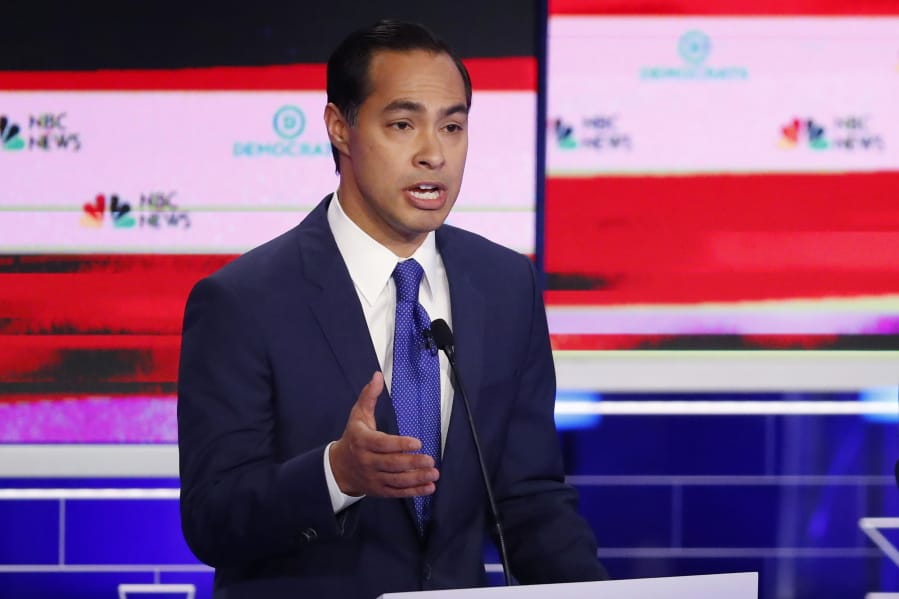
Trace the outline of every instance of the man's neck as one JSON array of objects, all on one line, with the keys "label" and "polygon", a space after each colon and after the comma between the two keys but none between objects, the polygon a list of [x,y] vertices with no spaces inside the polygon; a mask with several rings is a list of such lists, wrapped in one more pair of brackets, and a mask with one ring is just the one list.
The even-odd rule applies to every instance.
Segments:
[{"label": "man's neck", "polygon": [[399,257],[404,259],[413,255],[427,237],[427,233],[406,237],[396,233],[388,234],[376,226],[381,217],[374,212],[362,197],[358,189],[341,179],[337,192],[339,203],[346,216],[370,237]]}]

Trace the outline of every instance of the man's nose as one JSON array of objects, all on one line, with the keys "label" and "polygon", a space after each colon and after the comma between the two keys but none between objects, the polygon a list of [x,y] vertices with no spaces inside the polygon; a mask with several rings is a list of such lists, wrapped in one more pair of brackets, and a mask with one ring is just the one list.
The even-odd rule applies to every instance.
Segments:
[{"label": "man's nose", "polygon": [[440,168],[444,165],[445,161],[442,144],[437,132],[425,132],[420,133],[418,150],[415,156],[415,161],[416,165],[432,169],[436,169]]}]

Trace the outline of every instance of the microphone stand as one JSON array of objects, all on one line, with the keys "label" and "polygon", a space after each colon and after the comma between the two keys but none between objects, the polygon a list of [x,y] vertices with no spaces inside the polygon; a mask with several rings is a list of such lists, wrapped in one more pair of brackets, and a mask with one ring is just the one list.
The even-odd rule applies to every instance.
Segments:
[{"label": "microphone stand", "polygon": [[489,505],[495,524],[499,551],[503,569],[505,585],[512,586],[510,570],[503,532],[498,511],[476,429],[470,405],[456,364],[453,337],[448,325],[441,319],[433,321],[431,329],[433,338],[438,348],[444,352],[451,366],[451,370],[455,384],[462,398],[487,495]]}]

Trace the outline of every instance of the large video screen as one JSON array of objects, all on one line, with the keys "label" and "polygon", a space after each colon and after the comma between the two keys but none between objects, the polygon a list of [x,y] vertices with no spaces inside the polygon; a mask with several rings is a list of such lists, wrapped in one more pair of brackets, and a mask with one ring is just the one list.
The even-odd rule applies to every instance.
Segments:
[{"label": "large video screen", "polygon": [[898,349],[899,341],[899,2],[834,0],[824,2],[731,0],[721,3],[680,0],[663,4],[552,0],[549,19],[544,252],[550,325],[558,349]]},{"label": "large video screen", "polygon": [[[110,69],[90,67],[124,61],[101,37],[71,49],[81,63],[62,51],[32,60],[41,69],[2,68],[4,64],[46,49],[33,45],[0,60],[0,443],[171,443],[176,441],[175,396],[182,313],[191,286],[241,253],[294,227],[338,182],[322,117],[326,101],[324,51],[311,42],[306,55],[291,36],[316,33],[265,20],[263,9],[247,12],[248,24],[233,18],[215,26],[223,38],[261,31],[274,40],[282,33],[287,39],[278,64],[215,65],[190,66],[191,52],[206,48],[210,63],[220,58],[213,50],[222,40],[186,41],[180,24],[167,45],[187,48],[176,58],[189,64],[178,68],[144,68],[159,55],[136,50],[137,61]],[[521,55],[519,41],[508,40],[509,53],[469,48],[465,58],[474,86],[468,161],[461,193],[450,221],[531,256],[535,252],[536,104],[537,63],[533,53]],[[305,18],[302,11],[283,2],[284,20]],[[146,28],[135,18],[128,29],[135,37]],[[344,36],[352,25],[327,25]],[[250,51],[269,59],[265,45]]]}]

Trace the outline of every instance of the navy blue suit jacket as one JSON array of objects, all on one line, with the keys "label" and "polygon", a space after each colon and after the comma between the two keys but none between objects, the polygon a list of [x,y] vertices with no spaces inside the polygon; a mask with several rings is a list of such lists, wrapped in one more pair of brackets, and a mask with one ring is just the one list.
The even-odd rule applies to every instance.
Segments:
[{"label": "navy blue suit jacket", "polygon": [[[215,567],[215,597],[375,597],[384,592],[479,586],[486,584],[481,551],[491,525],[464,409],[458,401],[452,412],[429,529],[423,539],[417,534],[410,500],[367,497],[334,516],[323,471],[323,451],[327,443],[340,437],[359,392],[379,366],[356,291],[327,224],[327,197],[299,226],[244,255],[195,286],[186,306],[178,389],[182,527],[189,546],[201,560]],[[603,578],[591,530],[576,512],[576,492],[563,482],[563,469],[553,418],[555,381],[543,303],[533,267],[525,257],[458,228],[443,225],[435,235],[448,277],[458,365],[468,392],[503,521],[513,574],[521,582],[560,582]],[[397,434],[397,424],[387,391],[378,400],[376,418],[379,430]]]}]

